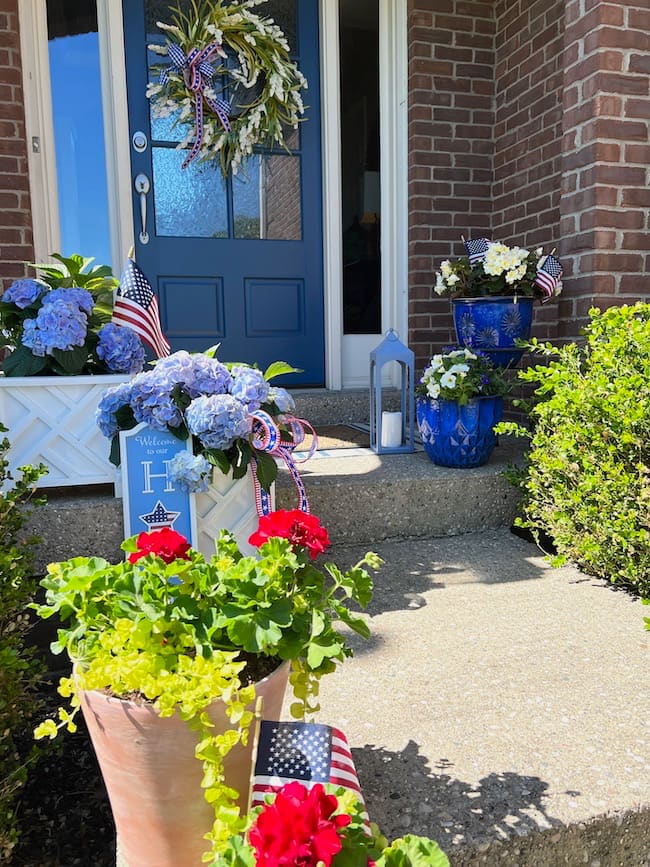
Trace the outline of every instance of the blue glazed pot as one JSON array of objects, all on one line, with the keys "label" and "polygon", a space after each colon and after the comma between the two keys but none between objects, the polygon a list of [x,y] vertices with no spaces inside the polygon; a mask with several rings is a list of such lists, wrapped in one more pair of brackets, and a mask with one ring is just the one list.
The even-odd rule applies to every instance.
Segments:
[{"label": "blue glazed pot", "polygon": [[502,397],[483,397],[475,398],[462,405],[455,401],[418,397],[416,403],[416,414],[422,442],[428,457],[436,464],[441,466],[461,468],[481,466],[487,462],[496,443],[496,437],[493,428],[502,418]]},{"label": "blue glazed pot", "polygon": [[529,340],[531,331],[534,297],[517,298],[516,303],[513,297],[452,298],[454,324],[459,345],[485,352],[496,365],[501,367],[514,366],[520,361],[524,351],[515,348],[515,339]]}]

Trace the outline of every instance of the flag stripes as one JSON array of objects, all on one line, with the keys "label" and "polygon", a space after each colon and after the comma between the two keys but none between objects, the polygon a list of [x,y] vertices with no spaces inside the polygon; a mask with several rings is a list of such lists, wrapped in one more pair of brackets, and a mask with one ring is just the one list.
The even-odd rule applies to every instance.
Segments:
[{"label": "flag stripes", "polygon": [[157,298],[147,278],[133,260],[129,257],[122,273],[118,290],[114,303],[112,318],[113,323],[127,327],[136,333],[147,343],[158,358],[170,355],[170,345],[162,332]]}]

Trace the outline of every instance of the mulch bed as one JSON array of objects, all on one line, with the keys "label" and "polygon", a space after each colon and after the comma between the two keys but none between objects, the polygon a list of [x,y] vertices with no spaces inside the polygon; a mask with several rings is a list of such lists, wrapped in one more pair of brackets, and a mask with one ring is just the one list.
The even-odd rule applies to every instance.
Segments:
[{"label": "mulch bed", "polygon": [[[17,805],[21,832],[21,836],[7,867],[110,867],[115,866],[115,835],[110,807],[103,781],[80,713],[77,718],[78,730],[75,734],[64,733],[51,743],[29,772],[28,779]],[[54,715],[62,700],[56,691],[56,679],[43,684],[41,692],[45,707],[41,718]],[[25,742],[18,747],[28,748],[31,731],[25,733]]]}]

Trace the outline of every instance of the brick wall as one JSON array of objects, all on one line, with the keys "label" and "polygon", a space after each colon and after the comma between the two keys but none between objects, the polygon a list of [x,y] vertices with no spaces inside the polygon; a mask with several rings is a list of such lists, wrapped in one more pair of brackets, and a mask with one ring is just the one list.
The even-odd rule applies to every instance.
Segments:
[{"label": "brick wall", "polygon": [[0,0],[0,286],[4,287],[15,278],[25,276],[27,272],[25,263],[33,261],[34,256],[32,235],[25,127],[18,27],[18,0]]},{"label": "brick wall", "polygon": [[650,263],[650,143],[650,11],[646,0],[624,0],[615,4],[598,0],[570,0],[566,3],[564,117],[564,169],[561,223],[563,260],[572,290],[561,307],[560,334],[572,338],[593,303],[602,308],[650,297],[647,273]]},{"label": "brick wall", "polygon": [[431,290],[433,274],[443,257],[462,253],[461,237],[490,232],[492,206],[491,196],[494,114],[494,7],[491,0],[409,0],[408,10],[409,56],[409,342],[416,355],[416,366],[420,368],[428,361],[434,349],[453,340],[449,300],[437,297]]},{"label": "brick wall", "polygon": [[[495,142],[493,188],[492,237],[509,244],[519,244],[531,249],[541,246],[547,251],[555,247],[561,257],[560,204],[562,180],[562,96],[563,78],[562,59],[565,0],[499,0],[495,5],[496,24],[495,45]],[[534,333],[541,338],[554,338],[557,333],[559,303],[551,302],[543,306],[535,305]]]}]

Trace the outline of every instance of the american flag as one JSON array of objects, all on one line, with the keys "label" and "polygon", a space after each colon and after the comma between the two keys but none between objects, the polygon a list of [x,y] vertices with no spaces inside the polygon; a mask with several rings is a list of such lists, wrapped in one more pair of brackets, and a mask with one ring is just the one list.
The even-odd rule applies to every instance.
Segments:
[{"label": "american flag", "polygon": [[317,783],[328,783],[350,789],[363,805],[363,799],[354,763],[346,737],[339,729],[316,723],[261,721],[251,798],[251,807],[265,804],[265,795],[275,793],[284,785],[295,780],[310,788]]},{"label": "american flag", "polygon": [[113,322],[131,329],[135,332],[147,343],[158,358],[170,355],[170,346],[162,332],[159,315],[158,301],[145,275],[130,256],[124,268],[115,300],[112,317]]},{"label": "american flag", "polygon": [[542,261],[538,268],[534,283],[541,288],[546,297],[543,301],[546,301],[553,297],[555,290],[563,274],[563,267],[557,258],[549,254]]},{"label": "american flag", "polygon": [[464,241],[464,245],[471,265],[473,265],[483,260],[488,249],[488,246],[490,242],[487,238],[481,238],[477,239]]}]

